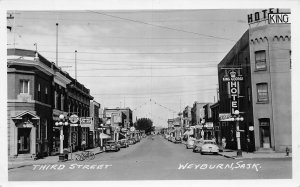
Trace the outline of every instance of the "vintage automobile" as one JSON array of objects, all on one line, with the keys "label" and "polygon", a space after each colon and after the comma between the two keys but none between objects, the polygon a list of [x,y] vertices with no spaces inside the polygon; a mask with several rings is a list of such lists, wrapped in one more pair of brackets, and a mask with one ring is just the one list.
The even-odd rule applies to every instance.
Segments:
[{"label": "vintage automobile", "polygon": [[172,137],[173,136],[169,136],[168,139],[168,141],[171,141]]},{"label": "vintage automobile", "polygon": [[203,140],[195,140],[193,146],[193,152],[200,152],[201,148],[201,147],[203,144]]},{"label": "vintage automobile", "polygon": [[217,146],[215,141],[211,140],[204,140],[204,141],[200,149],[200,153],[202,154],[207,153],[218,154],[219,150],[219,147]]},{"label": "vintage automobile", "polygon": [[122,148],[130,147],[129,146],[129,144],[127,139],[123,139],[119,140],[119,141],[121,149]]},{"label": "vintage automobile", "polygon": [[195,139],[190,139],[192,138],[188,139],[186,143],[186,147],[187,149],[191,149],[195,147],[194,146]]},{"label": "vintage automobile", "polygon": [[110,140],[106,142],[105,149],[106,153],[108,151],[115,151],[116,152],[120,150],[120,144],[117,142],[113,140]]},{"label": "vintage automobile", "polygon": [[135,142],[131,139],[128,139],[128,141],[129,145],[133,145],[134,143]]},{"label": "vintage automobile", "polygon": [[182,143],[182,141],[181,137],[175,137],[174,143]]}]

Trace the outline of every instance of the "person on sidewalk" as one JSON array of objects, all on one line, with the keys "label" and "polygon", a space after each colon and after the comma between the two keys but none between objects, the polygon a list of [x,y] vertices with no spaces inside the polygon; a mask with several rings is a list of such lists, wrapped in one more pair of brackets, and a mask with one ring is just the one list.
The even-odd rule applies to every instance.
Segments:
[{"label": "person on sidewalk", "polygon": [[83,150],[84,151],[86,147],[86,142],[84,138],[81,144],[81,146]]},{"label": "person on sidewalk", "polygon": [[223,152],[226,147],[226,138],[224,136],[222,139],[222,146]]}]

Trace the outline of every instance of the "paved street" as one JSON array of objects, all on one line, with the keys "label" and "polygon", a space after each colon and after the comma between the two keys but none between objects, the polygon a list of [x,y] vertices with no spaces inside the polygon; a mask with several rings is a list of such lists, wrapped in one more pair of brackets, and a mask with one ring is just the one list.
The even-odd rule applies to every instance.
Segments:
[{"label": "paved street", "polygon": [[186,149],[183,144],[176,144],[169,142],[160,136],[155,136],[154,140],[149,137],[145,138],[139,143],[131,146],[118,152],[111,152],[98,154],[94,160],[90,161],[59,163],[48,165],[43,167],[39,166],[27,166],[9,170],[9,181],[53,181],[65,181],[93,180],[97,181],[106,180],[190,180],[213,179],[270,179],[274,178],[281,179],[287,179],[292,177],[292,158],[262,159],[246,159],[236,160],[217,155],[201,155],[198,153],[193,153],[191,149]]}]

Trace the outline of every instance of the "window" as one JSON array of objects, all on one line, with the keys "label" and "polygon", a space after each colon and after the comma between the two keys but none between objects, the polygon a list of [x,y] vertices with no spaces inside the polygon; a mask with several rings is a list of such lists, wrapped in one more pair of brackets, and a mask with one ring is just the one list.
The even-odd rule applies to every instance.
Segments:
[{"label": "window", "polygon": [[39,101],[41,101],[41,86],[42,85],[38,84],[38,88],[37,99]]},{"label": "window", "polygon": [[64,95],[61,95],[61,110],[64,111]]},{"label": "window", "polygon": [[29,80],[20,80],[20,93],[23,94],[29,94]]},{"label": "window", "polygon": [[48,103],[48,90],[46,86],[45,91],[45,103],[49,104]]},{"label": "window", "polygon": [[258,51],[256,52],[255,53],[255,69],[258,70],[265,70],[267,69],[266,60],[266,52],[264,51]]},{"label": "window", "polygon": [[45,120],[45,136],[44,136],[46,140],[47,138],[47,134],[48,130],[47,127],[48,129],[47,120]]},{"label": "window", "polygon": [[57,99],[58,95],[56,91],[54,93],[54,108],[57,109]]},{"label": "window", "polygon": [[266,83],[260,83],[258,84],[257,85],[257,101],[260,102],[268,102],[269,98],[268,97],[268,84]]},{"label": "window", "polygon": [[39,123],[36,127],[36,137],[39,141],[40,137],[40,125]]}]

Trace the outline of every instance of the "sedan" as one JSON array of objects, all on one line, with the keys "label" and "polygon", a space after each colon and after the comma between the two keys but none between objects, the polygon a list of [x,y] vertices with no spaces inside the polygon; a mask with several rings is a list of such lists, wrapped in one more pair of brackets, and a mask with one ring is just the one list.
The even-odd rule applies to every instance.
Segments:
[{"label": "sedan", "polygon": [[120,147],[123,148],[129,147],[129,144],[127,139],[122,139],[118,142],[120,143]]},{"label": "sedan", "polygon": [[105,147],[105,149],[106,153],[108,151],[115,151],[116,152],[120,150],[120,144],[115,141],[111,140],[109,141],[107,141]]},{"label": "sedan", "polygon": [[194,145],[195,140],[193,139],[188,139],[186,143],[186,147],[187,149],[191,149],[195,146]]},{"label": "sedan", "polygon": [[174,143],[182,143],[182,141],[181,137],[175,137],[175,139]]},{"label": "sedan", "polygon": [[215,141],[211,140],[204,140],[203,144],[200,149],[200,153],[202,154],[207,153],[218,154],[219,150],[219,147],[217,146]]},{"label": "sedan", "polygon": [[195,140],[194,143],[193,148],[193,152],[200,152],[201,148],[201,147],[203,144],[203,140]]}]

